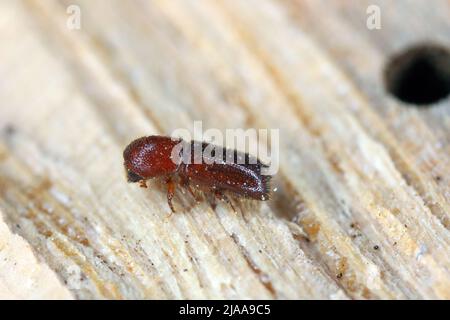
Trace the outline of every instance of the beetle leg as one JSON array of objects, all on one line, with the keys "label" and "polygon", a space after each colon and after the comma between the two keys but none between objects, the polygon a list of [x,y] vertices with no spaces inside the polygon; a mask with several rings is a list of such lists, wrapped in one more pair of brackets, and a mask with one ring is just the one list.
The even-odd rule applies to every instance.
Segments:
[{"label": "beetle leg", "polygon": [[143,188],[147,188],[146,180],[140,180],[140,187]]},{"label": "beetle leg", "polygon": [[215,210],[217,206],[216,198],[209,193],[205,195],[208,203],[209,203],[212,209]]},{"label": "beetle leg", "polygon": [[215,190],[214,193],[216,197],[226,202],[232,208],[235,213],[237,213],[237,212],[232,203],[229,197],[223,193],[219,190]]},{"label": "beetle leg", "polygon": [[166,179],[167,189],[167,196],[168,204],[172,212],[170,214],[175,213],[174,207],[173,206],[172,201],[174,194],[176,186],[174,181],[170,177]]},{"label": "beetle leg", "polygon": [[189,192],[197,203],[198,203],[203,199],[199,197],[201,196],[196,195],[193,190],[189,184],[186,185],[188,186],[186,186]]},{"label": "beetle leg", "polygon": [[202,199],[199,199],[199,197],[195,195],[194,191],[192,189],[188,179],[182,179],[182,185],[187,188],[189,192],[195,200],[197,202],[198,202]]}]

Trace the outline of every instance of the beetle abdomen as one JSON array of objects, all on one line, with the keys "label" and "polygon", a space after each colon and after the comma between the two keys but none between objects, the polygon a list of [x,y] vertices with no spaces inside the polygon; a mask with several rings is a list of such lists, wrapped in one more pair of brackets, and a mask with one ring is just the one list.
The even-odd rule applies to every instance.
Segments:
[{"label": "beetle abdomen", "polygon": [[[180,175],[189,180],[192,184],[207,187],[221,191],[224,190],[230,191],[234,194],[259,200],[268,200],[270,192],[270,180],[271,176],[266,175],[262,175],[262,170],[265,166],[262,162],[246,153],[223,148],[205,143],[196,142],[192,142],[191,147],[191,162],[195,162],[194,151],[195,153],[195,145],[199,146],[201,143],[202,158],[200,163],[182,164],[182,168],[180,168]],[[210,146],[210,150],[206,149]]]}]

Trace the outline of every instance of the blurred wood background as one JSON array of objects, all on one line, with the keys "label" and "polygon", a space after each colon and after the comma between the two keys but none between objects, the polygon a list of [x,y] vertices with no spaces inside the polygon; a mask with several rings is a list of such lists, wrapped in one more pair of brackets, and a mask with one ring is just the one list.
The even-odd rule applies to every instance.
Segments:
[{"label": "blurred wood background", "polygon": [[[450,102],[449,98],[424,108],[405,104],[386,93],[382,71],[392,55],[414,44],[428,42],[450,46],[450,3],[446,1],[376,1],[282,0],[156,1],[1,0],[0,5],[0,207],[0,298],[103,298],[112,299],[173,298],[366,299],[450,299]],[[135,137],[153,134],[169,134],[176,128],[192,129],[193,120],[203,120],[203,128],[280,128],[280,168],[272,186],[277,189],[270,202],[235,201],[236,214],[224,203],[213,210],[206,202],[196,203],[179,189],[174,203],[179,212],[169,217],[164,185],[153,181],[147,190],[126,182],[121,151]],[[368,30],[366,9],[373,3],[381,8],[381,29]],[[81,29],[70,30],[67,25],[69,5],[78,5],[81,11]]]}]

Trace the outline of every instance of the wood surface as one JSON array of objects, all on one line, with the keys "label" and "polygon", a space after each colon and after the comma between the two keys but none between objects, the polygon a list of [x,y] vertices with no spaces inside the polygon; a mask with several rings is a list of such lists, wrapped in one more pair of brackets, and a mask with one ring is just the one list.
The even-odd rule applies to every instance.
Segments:
[{"label": "wood surface", "polygon": [[[383,70],[391,56],[413,44],[428,42],[450,46],[450,3],[444,0],[350,1],[310,0],[180,0],[172,1],[0,0],[0,210],[0,298],[196,299],[201,298],[234,299],[256,298],[279,299],[450,299],[450,99],[422,108],[403,104],[385,92]],[[234,201],[236,213],[224,202],[214,210],[206,201],[197,203],[179,188],[173,202],[178,212],[170,217],[163,183],[154,181],[147,190],[126,182],[121,151],[133,138],[156,133],[166,135],[178,128],[192,129],[193,120],[202,120],[204,128],[280,128],[280,169],[272,183],[276,191],[269,202]],[[376,3],[381,9],[381,30],[370,30],[366,27],[367,7]],[[81,8],[81,29],[69,30],[67,7],[74,4]]]}]

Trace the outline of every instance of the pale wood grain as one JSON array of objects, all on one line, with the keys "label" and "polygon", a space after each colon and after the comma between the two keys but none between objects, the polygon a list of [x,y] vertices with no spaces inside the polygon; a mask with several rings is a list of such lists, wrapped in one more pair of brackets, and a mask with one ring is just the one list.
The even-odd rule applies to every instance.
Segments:
[{"label": "pale wood grain", "polygon": [[[407,107],[384,92],[382,70],[390,55],[410,44],[426,39],[449,45],[450,11],[447,1],[433,1],[433,9],[423,1],[238,1],[27,1],[0,2],[0,42],[7,45],[0,50],[0,129],[0,207],[10,229],[28,242],[40,260],[46,263],[61,280],[61,286],[77,298],[318,298],[325,299],[450,298],[450,145],[449,98],[431,108]],[[271,201],[262,203],[237,202],[237,214],[223,203],[214,211],[206,202],[196,204],[188,193],[177,192],[175,203],[180,212],[169,217],[164,186],[155,182],[147,190],[126,183],[122,162],[122,151],[128,142],[142,135],[171,133],[176,128],[192,129],[193,120],[202,120],[205,128],[280,128],[280,170],[274,180],[275,193]],[[367,4],[378,3],[383,9],[383,29],[370,32],[365,26]],[[67,30],[65,9],[75,2],[82,10],[82,30]],[[34,297],[44,291],[37,288]]]},{"label": "pale wood grain", "polygon": [[45,263],[37,260],[30,245],[19,236],[11,233],[6,224],[0,219],[0,299],[71,299],[72,295],[68,289],[62,285],[55,274],[48,267]]}]

